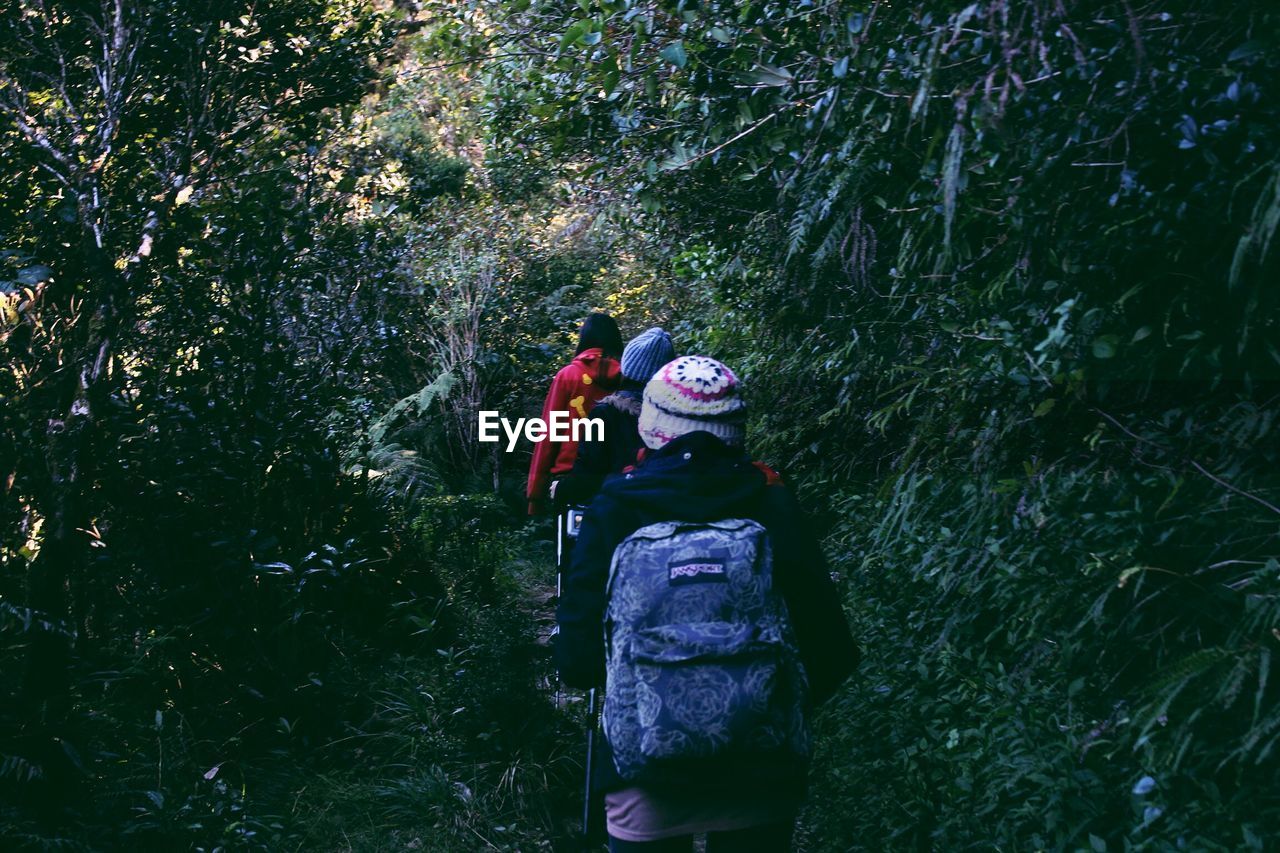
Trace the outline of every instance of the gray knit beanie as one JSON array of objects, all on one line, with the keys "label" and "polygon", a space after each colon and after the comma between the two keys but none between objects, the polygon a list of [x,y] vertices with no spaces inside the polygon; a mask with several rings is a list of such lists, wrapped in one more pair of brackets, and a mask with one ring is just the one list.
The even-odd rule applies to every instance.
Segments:
[{"label": "gray knit beanie", "polygon": [[669,334],[659,327],[653,327],[639,334],[626,345],[621,358],[621,371],[624,377],[642,383],[647,382],[662,366],[675,359],[675,350]]}]

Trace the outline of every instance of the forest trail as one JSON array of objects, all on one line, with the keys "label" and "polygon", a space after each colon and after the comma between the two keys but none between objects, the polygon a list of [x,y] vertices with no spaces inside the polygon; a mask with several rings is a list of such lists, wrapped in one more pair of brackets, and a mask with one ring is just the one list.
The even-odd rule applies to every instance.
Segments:
[{"label": "forest trail", "polygon": [[858,674],[821,710],[800,839],[811,850],[1267,850],[1280,827],[1280,581],[1280,5],[1271,0],[1048,0],[755,2],[454,0],[12,1],[0,19],[0,791],[0,847],[19,851],[318,850],[544,851],[574,827],[583,750],[579,704],[551,702],[552,549],[525,515],[530,448],[476,442],[479,413],[534,417],[590,313],[609,312],[624,339],[661,325],[679,353],[714,356],[744,380],[749,453],[782,470],[840,581],[839,603],[866,655]]},{"label": "forest trail", "polygon": [[545,584],[532,587],[527,590],[529,613],[536,630],[536,645],[550,649],[556,625],[555,613],[558,598],[555,584]]}]

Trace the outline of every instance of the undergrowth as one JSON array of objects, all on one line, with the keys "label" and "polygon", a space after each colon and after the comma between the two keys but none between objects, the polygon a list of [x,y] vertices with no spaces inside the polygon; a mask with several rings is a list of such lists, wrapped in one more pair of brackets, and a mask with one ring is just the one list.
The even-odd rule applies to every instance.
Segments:
[{"label": "undergrowth", "polygon": [[[492,497],[428,498],[414,522],[401,530],[390,515],[382,531],[317,549],[297,564],[272,562],[229,603],[246,619],[243,629],[222,637],[179,625],[106,648],[77,676],[64,737],[55,744],[15,743],[24,759],[5,762],[0,820],[6,850],[166,850],[447,851],[547,849],[570,834],[577,813],[583,747],[581,721],[557,707],[547,649],[537,643],[545,588],[554,576],[550,548],[525,529],[515,529]],[[233,702],[241,708],[234,716],[222,712]]]}]

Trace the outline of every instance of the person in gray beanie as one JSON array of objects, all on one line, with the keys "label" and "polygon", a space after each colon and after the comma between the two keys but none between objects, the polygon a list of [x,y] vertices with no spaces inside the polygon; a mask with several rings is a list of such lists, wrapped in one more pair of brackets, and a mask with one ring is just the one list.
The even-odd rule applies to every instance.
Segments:
[{"label": "person in gray beanie", "polygon": [[628,342],[621,357],[621,387],[617,392],[601,400],[592,410],[590,416],[602,420],[604,440],[582,442],[572,471],[557,484],[555,496],[557,501],[567,504],[588,502],[596,493],[607,476],[637,462],[639,452],[644,446],[638,431],[638,422],[641,411],[645,386],[657,371],[676,357],[675,349],[670,335],[660,327],[653,327],[641,333]]}]

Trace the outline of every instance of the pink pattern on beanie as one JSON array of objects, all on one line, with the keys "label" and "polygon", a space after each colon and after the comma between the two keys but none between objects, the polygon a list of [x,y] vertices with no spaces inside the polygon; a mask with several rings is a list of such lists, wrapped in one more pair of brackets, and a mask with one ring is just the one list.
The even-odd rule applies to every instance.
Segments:
[{"label": "pink pattern on beanie", "polygon": [[678,393],[684,397],[700,401],[712,402],[720,399],[728,393],[732,394],[737,384],[737,378],[729,368],[716,360],[701,356],[689,356],[673,360],[660,369],[659,376]]},{"label": "pink pattern on beanie", "polygon": [[740,445],[744,437],[746,405],[739,395],[740,384],[735,374],[723,363],[705,356],[683,356],[663,366],[645,388],[643,405],[639,421],[640,434],[646,445],[655,449],[686,433],[699,430],[710,432],[730,444]]}]

